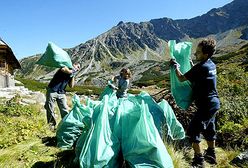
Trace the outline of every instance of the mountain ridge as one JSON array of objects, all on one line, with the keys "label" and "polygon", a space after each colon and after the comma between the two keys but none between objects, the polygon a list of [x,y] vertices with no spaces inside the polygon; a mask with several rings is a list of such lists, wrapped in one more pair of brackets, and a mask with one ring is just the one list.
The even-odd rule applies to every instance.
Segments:
[{"label": "mountain ridge", "polygon": [[[111,75],[117,74],[122,67],[134,67],[130,70],[134,73],[134,81],[138,80],[142,77],[142,73],[145,72],[144,67],[151,68],[155,66],[148,63],[144,60],[153,60],[157,61],[157,64],[162,64],[164,61],[169,59],[169,54],[167,44],[168,40],[173,39],[180,41],[192,41],[194,47],[198,40],[207,36],[212,36],[216,38],[218,42],[218,50],[220,55],[223,52],[227,52],[236,46],[238,47],[242,44],[247,42],[248,32],[248,24],[244,21],[248,20],[248,4],[243,0],[235,0],[230,3],[220,8],[214,8],[205,14],[189,19],[181,19],[175,20],[168,18],[153,19],[147,22],[142,22],[138,23],[128,22],[125,23],[121,21],[115,26],[95,38],[91,39],[72,48],[66,49],[69,54],[73,62],[80,62],[82,68],[78,75],[78,84],[85,84],[85,80],[90,84],[101,86],[103,86]],[[34,64],[27,69],[24,69],[17,74],[43,81],[48,81],[52,76],[54,72],[50,73],[52,68],[40,67]],[[28,59],[24,60],[21,60],[22,67],[27,67]],[[31,72],[34,70],[38,70],[35,72]],[[135,67],[132,65],[138,65]]]}]

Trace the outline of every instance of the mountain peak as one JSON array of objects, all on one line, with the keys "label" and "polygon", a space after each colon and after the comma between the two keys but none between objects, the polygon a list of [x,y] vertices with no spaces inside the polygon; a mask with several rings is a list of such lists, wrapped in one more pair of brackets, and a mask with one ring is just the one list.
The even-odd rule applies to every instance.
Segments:
[{"label": "mountain peak", "polygon": [[[218,44],[221,51],[223,51],[229,46],[233,46],[242,42],[246,39],[248,39],[248,5],[247,0],[235,0],[230,3],[220,8],[215,8],[204,14],[195,18],[174,20],[166,17],[158,19],[153,19],[147,22],[134,23],[121,21],[111,29],[95,38],[68,50],[69,53],[73,61],[82,62],[82,67],[83,71],[79,73],[80,77],[80,83],[84,83],[85,81],[89,81],[93,84],[99,85],[110,73],[117,72],[123,67],[133,67],[130,69],[135,69],[136,80],[141,77],[141,73],[169,58],[169,55],[166,42],[169,40],[173,39],[177,41],[184,41],[188,39],[192,41],[196,41],[200,38],[206,37],[210,35],[216,36],[219,42]],[[224,49],[221,49],[224,45]],[[135,67],[141,67],[140,69]]]},{"label": "mountain peak", "polygon": [[116,25],[119,26],[122,24],[125,24],[123,23],[125,22],[121,21]]}]

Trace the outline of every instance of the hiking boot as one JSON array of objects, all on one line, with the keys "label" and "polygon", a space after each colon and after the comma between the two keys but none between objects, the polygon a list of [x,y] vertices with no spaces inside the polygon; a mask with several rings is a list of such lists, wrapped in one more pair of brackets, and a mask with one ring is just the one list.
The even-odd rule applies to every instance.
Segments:
[{"label": "hiking boot", "polygon": [[191,168],[204,168],[204,156],[203,158],[202,154],[195,154],[195,156],[194,156]]},{"label": "hiking boot", "polygon": [[208,163],[213,164],[217,164],[215,151],[214,148],[207,148],[209,149],[205,150],[204,154],[204,158]]}]

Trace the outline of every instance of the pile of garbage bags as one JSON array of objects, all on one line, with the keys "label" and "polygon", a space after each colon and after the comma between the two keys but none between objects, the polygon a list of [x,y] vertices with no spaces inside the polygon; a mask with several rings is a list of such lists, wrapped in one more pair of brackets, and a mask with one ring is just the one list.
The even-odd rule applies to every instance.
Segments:
[{"label": "pile of garbage bags", "polygon": [[[128,98],[121,98],[117,99],[116,92],[107,86],[104,91],[99,100],[92,100],[88,97],[85,104],[80,104],[80,98],[75,94],[73,98],[73,108],[70,113],[63,118],[58,126],[56,134],[58,147],[66,150],[69,149],[75,149],[76,157],[74,161],[78,163],[81,167],[108,167],[113,168],[122,166],[123,162],[130,167],[157,167],[162,168],[173,167],[172,160],[166,149],[165,145],[162,139],[164,135],[169,136],[172,140],[185,138],[185,133],[183,127],[177,119],[170,105],[164,100],[158,103],[157,104],[148,93],[142,91],[139,95],[128,94]],[[166,126],[166,130],[162,128]]]}]

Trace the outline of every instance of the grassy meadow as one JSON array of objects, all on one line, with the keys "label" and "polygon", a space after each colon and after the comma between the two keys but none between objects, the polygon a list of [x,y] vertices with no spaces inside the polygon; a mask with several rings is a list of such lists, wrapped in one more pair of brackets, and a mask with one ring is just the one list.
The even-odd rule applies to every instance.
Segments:
[{"label": "grassy meadow", "polygon": [[[19,96],[7,101],[0,99],[0,161],[0,168],[21,168],[25,167],[29,168],[50,167],[71,167],[73,152],[69,151],[67,153],[56,148],[55,133],[50,131],[46,123],[46,115],[44,109],[41,105],[31,105],[25,106],[18,103]],[[240,151],[248,148],[248,84],[248,45],[246,45],[235,52],[220,56],[213,59],[217,64],[218,78],[218,90],[221,103],[221,108],[217,116],[218,122],[217,158],[219,163],[215,168],[231,168],[236,166],[230,164],[231,160],[238,155]],[[166,147],[172,158],[175,168],[185,168],[190,167],[191,158],[193,157],[193,152],[191,148],[183,147],[178,148],[178,142],[169,143],[165,141]],[[136,85],[143,84],[145,80],[147,86],[156,84],[160,87],[168,87],[168,83],[169,77],[161,78],[161,74],[155,68],[148,71],[141,80],[137,81]],[[73,89],[68,88],[69,94],[69,101],[74,92],[81,95],[100,95],[104,88],[98,88],[91,86],[78,86]],[[21,81],[25,87],[31,90],[45,92],[46,84],[40,83],[36,81],[17,77],[17,80]],[[201,145],[203,149],[207,147],[204,141]],[[138,93],[138,91],[131,90],[132,93]],[[169,66],[167,63],[161,67]],[[207,164],[206,167],[212,167]]]}]

